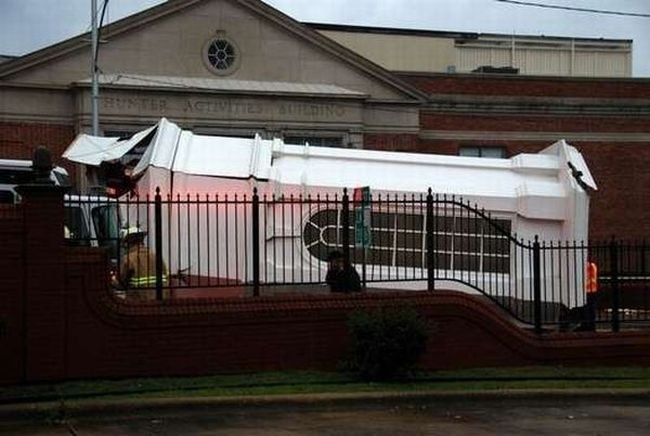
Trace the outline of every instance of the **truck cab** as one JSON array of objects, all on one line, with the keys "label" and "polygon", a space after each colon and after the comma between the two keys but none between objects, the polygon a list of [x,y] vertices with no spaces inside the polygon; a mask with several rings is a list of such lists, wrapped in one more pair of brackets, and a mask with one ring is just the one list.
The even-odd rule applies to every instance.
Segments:
[{"label": "truck cab", "polygon": [[[63,233],[67,244],[81,246],[102,246],[108,248],[112,259],[117,260],[119,253],[119,232],[121,223],[119,209],[115,201],[98,193],[89,195],[65,194],[64,198],[65,216]],[[9,204],[19,204],[21,199],[15,188],[19,185],[33,182],[32,162],[28,160],[0,159],[0,203]],[[50,180],[57,186],[70,186],[70,179],[66,169],[59,167],[54,167],[50,173]]]},{"label": "truck cab", "polygon": [[[20,197],[15,190],[17,185],[32,183],[34,177],[32,167],[32,161],[28,160],[6,159],[0,159],[0,204],[15,204],[20,202]],[[66,170],[61,167],[54,167],[50,173],[50,179],[56,186],[71,186],[70,178]]]}]

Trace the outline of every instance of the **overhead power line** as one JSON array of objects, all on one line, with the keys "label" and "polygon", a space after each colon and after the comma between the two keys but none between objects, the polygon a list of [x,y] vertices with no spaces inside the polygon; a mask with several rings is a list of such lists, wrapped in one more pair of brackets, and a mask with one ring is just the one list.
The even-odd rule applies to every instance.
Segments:
[{"label": "overhead power line", "polygon": [[576,7],[547,4],[534,3],[532,2],[517,0],[494,0],[500,2],[514,4],[524,6],[529,6],[543,8],[564,10],[582,12],[601,14],[623,16],[635,17],[650,18],[650,14],[617,11]]},{"label": "overhead power line", "polygon": [[[104,23],[105,13],[106,13],[109,0],[104,0],[101,13],[101,17],[99,23],[97,31],[98,33],[98,42],[95,48],[95,60],[96,64],[98,63],[99,50],[99,46],[101,42],[101,38],[102,30]],[[97,65],[94,67],[97,68]]]}]

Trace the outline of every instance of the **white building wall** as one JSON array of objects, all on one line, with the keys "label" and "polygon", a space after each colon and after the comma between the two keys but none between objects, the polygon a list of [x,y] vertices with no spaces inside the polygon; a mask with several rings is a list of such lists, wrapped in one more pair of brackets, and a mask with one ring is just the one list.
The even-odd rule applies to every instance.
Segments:
[{"label": "white building wall", "polygon": [[457,72],[468,73],[482,66],[504,67],[509,66],[519,69],[519,74],[529,75],[573,76],[592,77],[631,77],[631,64],[632,60],[631,45],[620,44],[593,48],[571,40],[552,43],[516,41],[503,39],[490,41],[478,41],[470,44],[466,43],[456,45]]},{"label": "white building wall", "polygon": [[459,38],[454,35],[424,34],[410,35],[408,30],[390,29],[384,33],[369,31],[365,32],[357,30],[353,31],[337,30],[320,30],[321,33],[389,70],[417,72],[449,72],[468,73],[482,66],[505,67],[512,66],[519,69],[519,74],[534,75],[601,77],[630,77],[632,73],[632,41],[577,39],[558,37],[480,34],[475,38]]}]

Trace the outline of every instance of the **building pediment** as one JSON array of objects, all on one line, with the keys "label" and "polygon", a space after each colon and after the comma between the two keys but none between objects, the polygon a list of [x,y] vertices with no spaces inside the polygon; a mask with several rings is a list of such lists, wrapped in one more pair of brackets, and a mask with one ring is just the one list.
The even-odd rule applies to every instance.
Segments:
[{"label": "building pediment", "polygon": [[[167,2],[116,22],[102,29],[102,41],[98,63],[101,71],[109,75],[158,76],[237,82],[269,82],[262,88],[269,89],[275,83],[291,83],[296,85],[329,85],[367,96],[372,100],[399,101],[422,101],[426,97],[413,86],[404,82],[393,74],[258,0],[176,0]],[[63,86],[82,81],[88,76],[90,51],[89,34],[84,34],[0,65],[0,82]]]}]

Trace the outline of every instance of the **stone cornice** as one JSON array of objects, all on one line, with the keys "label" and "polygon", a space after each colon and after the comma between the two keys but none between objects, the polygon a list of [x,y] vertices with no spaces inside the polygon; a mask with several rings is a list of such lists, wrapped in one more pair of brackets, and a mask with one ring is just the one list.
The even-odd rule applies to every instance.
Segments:
[{"label": "stone cornice", "polygon": [[427,129],[421,131],[419,135],[420,139],[437,140],[449,140],[472,141],[479,143],[482,141],[530,141],[553,142],[559,139],[564,139],[568,141],[589,142],[636,143],[643,143],[650,142],[650,132],[646,133],[606,132],[577,132],[555,131],[478,131],[439,130]]},{"label": "stone cornice", "polygon": [[422,111],[437,111],[467,113],[478,114],[476,113],[534,114],[561,115],[631,115],[646,116],[650,115],[650,100],[640,99],[588,98],[524,97],[502,96],[475,96],[453,95],[436,95],[431,97],[427,103],[423,105]]}]

